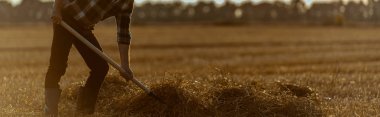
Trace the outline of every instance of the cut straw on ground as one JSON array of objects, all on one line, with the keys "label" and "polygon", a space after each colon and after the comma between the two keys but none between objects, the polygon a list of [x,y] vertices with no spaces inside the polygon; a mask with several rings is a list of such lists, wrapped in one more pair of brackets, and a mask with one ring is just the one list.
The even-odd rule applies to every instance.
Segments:
[{"label": "cut straw on ground", "polygon": [[[197,117],[201,116],[232,117],[262,116],[297,117],[318,117],[323,115],[318,95],[313,89],[305,86],[299,86],[291,84],[276,83],[270,84],[261,84],[258,82],[238,83],[228,78],[224,77],[208,80],[201,81],[185,80],[177,78],[163,79],[158,82],[150,84],[152,91],[160,97],[166,104],[161,103],[149,96],[132,84],[124,81],[120,78],[115,76],[109,76],[104,83],[99,95],[96,115],[103,116],[123,116],[144,117],[148,116],[152,117]],[[75,83],[65,89],[62,98],[61,115],[74,115],[77,91],[81,83]]]}]

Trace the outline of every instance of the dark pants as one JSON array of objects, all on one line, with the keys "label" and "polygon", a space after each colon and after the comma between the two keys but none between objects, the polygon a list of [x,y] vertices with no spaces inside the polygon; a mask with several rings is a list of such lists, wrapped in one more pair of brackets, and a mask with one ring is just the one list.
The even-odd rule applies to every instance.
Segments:
[{"label": "dark pants", "polygon": [[[66,70],[69,53],[73,44],[75,46],[83,58],[85,62],[90,69],[90,73],[86,83],[84,89],[89,95],[85,97],[92,97],[96,98],[102,83],[103,82],[108,71],[109,67],[106,61],[101,58],[101,57],[91,50],[81,42],[73,35],[61,26],[54,24],[53,28],[54,30],[53,42],[52,42],[50,63],[46,77],[45,82],[45,88],[59,88],[59,82],[62,76],[65,74]],[[98,48],[101,49],[101,48],[96,38],[92,32],[93,28],[85,28],[80,24],[68,15],[63,12],[63,20],[71,26],[77,31],[81,34],[90,42]]]}]

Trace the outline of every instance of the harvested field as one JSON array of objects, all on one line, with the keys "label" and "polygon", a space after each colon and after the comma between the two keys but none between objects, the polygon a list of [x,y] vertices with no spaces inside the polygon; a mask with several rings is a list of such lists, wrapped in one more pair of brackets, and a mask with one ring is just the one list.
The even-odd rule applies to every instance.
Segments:
[{"label": "harvested field", "polygon": [[[100,93],[98,106],[95,115],[100,116],[232,116],[356,116],[380,116],[380,73],[380,32],[380,28],[360,27],[316,27],[294,26],[232,26],[228,27],[208,26],[133,26],[132,67],[136,77],[151,87],[167,104],[162,104],[147,96],[132,83],[123,81],[116,70],[112,69],[109,73]],[[18,26],[14,27],[0,27],[0,82],[0,116],[42,116],[43,98],[43,82],[48,63],[52,33],[50,26]],[[61,85],[64,90],[60,104],[61,116],[72,116],[75,112],[75,100],[78,87],[85,80],[89,70],[78,53],[73,49],[70,58],[66,75],[61,79]],[[116,44],[115,27],[109,26],[98,26],[95,32],[106,53],[118,61],[118,50]]]}]

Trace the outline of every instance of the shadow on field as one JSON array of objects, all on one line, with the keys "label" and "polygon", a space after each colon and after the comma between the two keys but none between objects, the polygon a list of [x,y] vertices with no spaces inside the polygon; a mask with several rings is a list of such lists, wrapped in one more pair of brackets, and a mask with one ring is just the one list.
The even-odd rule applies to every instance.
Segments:
[{"label": "shadow on field", "polygon": [[[229,117],[265,116],[280,116],[303,117],[307,116],[316,117],[323,116],[322,110],[316,93],[308,87],[303,87],[295,85],[278,83],[270,85],[266,84],[261,84],[257,82],[241,83],[237,83],[226,78],[220,78],[204,81],[183,80],[179,79],[175,80],[167,80],[151,84],[149,84],[154,92],[166,102],[166,104],[162,104],[147,95],[131,83],[127,83],[120,78],[113,76],[109,76],[103,85],[99,95],[96,116],[125,116],[144,117],[148,116],[159,117],[193,117],[206,116]],[[69,115],[74,112],[76,95],[80,83],[71,86],[63,91],[61,106],[61,115]]]}]

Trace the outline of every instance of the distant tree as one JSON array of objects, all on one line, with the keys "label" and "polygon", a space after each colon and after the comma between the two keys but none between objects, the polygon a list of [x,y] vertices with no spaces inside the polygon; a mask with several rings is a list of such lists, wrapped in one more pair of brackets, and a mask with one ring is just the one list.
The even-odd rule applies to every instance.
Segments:
[{"label": "distant tree", "polygon": [[291,17],[291,19],[294,20],[300,20],[305,14],[307,10],[305,2],[302,0],[292,0],[290,5],[291,13],[290,11]]},{"label": "distant tree", "polygon": [[38,0],[22,0],[22,1],[19,5],[15,7],[15,21],[23,22],[27,21],[28,22],[33,22],[37,21],[38,18],[37,13],[39,13],[39,8],[40,10],[41,4],[43,3]]},{"label": "distant tree", "polygon": [[7,22],[11,20],[13,10],[12,5],[8,2],[4,0],[0,1],[0,20],[1,22],[5,22],[5,21]]},{"label": "distant tree", "polygon": [[200,21],[213,20],[215,18],[216,6],[214,2],[213,1],[209,1],[199,0],[195,6],[194,7],[194,18],[196,21]]},{"label": "distant tree", "polygon": [[271,14],[271,18],[272,20],[281,21],[290,20],[294,20],[296,16],[292,16],[292,12],[291,8],[293,7],[288,7],[290,6],[285,3],[286,2],[277,1],[273,3],[272,13]]},{"label": "distant tree", "polygon": [[277,18],[278,14],[276,10],[274,5],[267,2],[265,2],[258,4],[253,7],[253,11],[254,13],[252,14],[252,18],[257,21],[270,21]]},{"label": "distant tree", "polygon": [[[343,20],[341,17],[342,11],[342,5],[340,2],[336,2],[334,3],[316,3],[312,4],[311,8],[307,11],[307,19],[310,21],[322,23],[327,24],[332,24],[337,25],[335,24],[341,25],[343,24]],[[337,22],[338,21],[340,22]]]},{"label": "distant tree", "polygon": [[347,20],[356,21],[362,21],[368,18],[369,16],[367,15],[369,15],[367,7],[363,2],[356,3],[352,1],[350,1],[345,7],[344,16]]},{"label": "distant tree", "polygon": [[238,8],[234,3],[229,0],[225,0],[224,4],[220,7],[217,14],[218,14],[219,20],[225,21],[228,22],[232,22],[236,20],[237,19],[236,12],[237,8]]},{"label": "distant tree", "polygon": [[372,18],[375,22],[379,22],[380,20],[380,1],[373,1],[373,5],[372,9],[373,13],[372,14]]},{"label": "distant tree", "polygon": [[254,5],[251,0],[245,0],[247,1],[243,2],[239,9],[242,11],[241,18],[243,21],[250,21],[254,19],[254,17],[253,17],[255,13],[254,10]]}]

